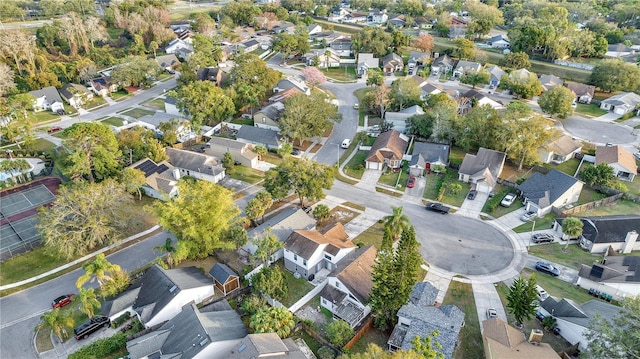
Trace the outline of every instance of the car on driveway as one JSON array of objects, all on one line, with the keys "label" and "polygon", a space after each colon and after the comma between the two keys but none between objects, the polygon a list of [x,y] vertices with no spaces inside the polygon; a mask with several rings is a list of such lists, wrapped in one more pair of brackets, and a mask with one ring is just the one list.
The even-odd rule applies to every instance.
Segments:
[{"label": "car on driveway", "polygon": [[472,190],[468,192],[467,199],[472,200],[474,200],[477,194],[477,191],[476,190]]},{"label": "car on driveway", "polygon": [[104,327],[108,327],[110,325],[110,321],[109,317],[105,316],[94,316],[88,321],[74,329],[75,338],[79,340],[84,338],[85,339],[91,334],[95,332],[99,329]]},{"label": "car on driveway", "polygon": [[531,240],[534,243],[549,243],[554,242],[555,239],[553,235],[546,233],[537,233],[532,235]]},{"label": "car on driveway", "polygon": [[520,218],[521,220],[525,222],[530,221],[536,218],[538,213],[529,211],[529,212],[524,213]]},{"label": "car on driveway", "polygon": [[70,304],[74,296],[74,294],[67,294],[60,296],[53,300],[52,305],[53,309],[62,307],[67,305]]},{"label": "car on driveway", "polygon": [[486,312],[486,315],[487,319],[495,318],[499,316],[498,315],[496,309],[492,308],[488,308]]},{"label": "car on driveway", "polygon": [[516,195],[512,193],[509,193],[504,197],[500,203],[501,206],[505,207],[509,207],[514,203],[516,199]]},{"label": "car on driveway", "polygon": [[415,187],[416,179],[414,176],[410,176],[407,182],[406,188],[413,188]]},{"label": "car on driveway", "polygon": [[550,264],[546,262],[538,261],[537,263],[536,261],[535,269],[538,271],[549,274],[556,277],[560,275],[560,271],[556,268]]}]

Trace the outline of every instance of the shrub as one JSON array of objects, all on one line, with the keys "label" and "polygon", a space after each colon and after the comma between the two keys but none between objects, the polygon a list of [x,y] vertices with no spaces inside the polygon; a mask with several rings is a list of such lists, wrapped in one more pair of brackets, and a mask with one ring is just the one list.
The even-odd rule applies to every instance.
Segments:
[{"label": "shrub", "polygon": [[357,171],[364,171],[364,169],[365,169],[363,164],[359,163],[354,166],[354,170]]},{"label": "shrub", "polygon": [[243,312],[248,315],[253,315],[258,311],[264,308],[267,304],[266,299],[257,295],[253,294],[245,298],[242,302],[240,307]]},{"label": "shrub", "polygon": [[85,346],[68,356],[69,359],[97,359],[106,357],[123,349],[126,347],[126,334],[120,332],[109,338],[100,339],[93,343]]},{"label": "shrub", "polygon": [[322,359],[334,359],[336,356],[335,352],[330,348],[328,347],[324,346],[320,348],[319,348],[317,353],[319,358]]},{"label": "shrub", "polygon": [[117,328],[121,326],[124,323],[131,318],[131,313],[130,313],[127,311],[117,318],[111,323],[112,328]]},{"label": "shrub", "polygon": [[332,345],[337,347],[341,347],[347,343],[354,335],[354,331],[346,321],[342,320],[337,320],[328,324],[326,328],[327,336]]}]

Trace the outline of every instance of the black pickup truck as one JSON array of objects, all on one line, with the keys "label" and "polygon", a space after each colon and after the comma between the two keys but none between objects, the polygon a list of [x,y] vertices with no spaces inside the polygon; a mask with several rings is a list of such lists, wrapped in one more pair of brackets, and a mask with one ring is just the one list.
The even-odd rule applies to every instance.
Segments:
[{"label": "black pickup truck", "polygon": [[439,203],[430,203],[426,205],[426,209],[431,211],[438,212],[442,214],[446,214],[449,213],[450,209],[450,207],[443,205]]}]

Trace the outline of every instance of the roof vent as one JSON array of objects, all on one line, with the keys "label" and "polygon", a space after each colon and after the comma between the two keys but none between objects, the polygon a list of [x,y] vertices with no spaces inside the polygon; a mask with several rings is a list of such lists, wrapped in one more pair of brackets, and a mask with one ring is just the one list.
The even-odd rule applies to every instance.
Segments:
[{"label": "roof vent", "polygon": [[247,347],[248,346],[244,343],[238,348],[238,352],[240,353],[244,351]]},{"label": "roof vent", "polygon": [[202,340],[199,344],[200,346],[204,346],[209,342],[208,338],[206,338]]},{"label": "roof vent", "polygon": [[176,284],[175,286],[174,284],[169,290],[170,293],[173,293],[177,288]]}]

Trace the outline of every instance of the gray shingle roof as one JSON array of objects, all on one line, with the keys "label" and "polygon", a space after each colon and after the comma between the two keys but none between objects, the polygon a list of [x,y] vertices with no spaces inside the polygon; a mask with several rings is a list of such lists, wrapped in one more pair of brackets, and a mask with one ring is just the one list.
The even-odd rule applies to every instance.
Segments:
[{"label": "gray shingle roof", "polygon": [[169,162],[175,167],[195,172],[203,173],[209,175],[215,176],[223,172],[224,168],[218,162],[215,158],[207,155],[190,151],[177,149],[169,147],[166,148],[166,153],[169,158]]},{"label": "gray shingle roof", "polygon": [[254,334],[249,334],[228,353],[223,357],[231,359],[251,359],[265,357],[277,359],[283,358],[298,359],[306,359],[307,357],[301,352],[299,348],[292,339],[281,339],[274,333],[256,333]]},{"label": "gray shingle roof", "polygon": [[551,205],[576,183],[580,182],[579,180],[564,173],[557,170],[552,170],[545,174],[536,172],[530,177],[517,187],[528,200],[543,208],[547,207]]},{"label": "gray shingle roof", "polygon": [[320,291],[319,296],[325,299],[336,305],[340,303],[347,297],[347,293],[343,292],[344,291],[339,290],[332,285],[327,285]]},{"label": "gray shingle roof", "polygon": [[596,282],[619,283],[628,283],[626,284],[640,283],[640,256],[608,256],[605,264],[599,263],[593,264],[592,267],[582,264],[578,275],[583,278],[587,278]]},{"label": "gray shingle roof", "polygon": [[112,300],[106,301],[102,304],[101,309],[101,314],[107,316],[111,316],[133,305],[134,302],[139,293],[140,287],[128,290]]},{"label": "gray shingle roof", "polygon": [[284,108],[283,104],[279,102],[275,102],[259,110],[256,114],[258,113],[262,113],[267,117],[272,120],[277,121],[281,116],[284,110]]},{"label": "gray shingle roof", "polygon": [[444,54],[442,55],[441,55],[433,61],[432,66],[441,66],[439,65],[453,66],[453,61],[448,55]]},{"label": "gray shingle roof", "polygon": [[[628,233],[632,231],[640,232],[640,215],[616,215],[614,216],[586,217],[581,219],[583,223],[583,230],[582,237],[594,243],[611,243],[624,242]],[[556,222],[562,223],[562,219],[557,219]]]},{"label": "gray shingle roof", "polygon": [[502,77],[505,73],[502,69],[497,66],[493,66],[487,69],[488,73],[489,72],[491,81],[500,81]]},{"label": "gray shingle roof", "polygon": [[272,130],[246,125],[242,125],[236,134],[236,138],[245,140],[255,144],[257,144],[274,147],[278,147],[279,143],[278,132]]},{"label": "gray shingle roof", "polygon": [[68,83],[62,87],[59,91],[60,96],[68,100],[72,98],[74,95],[74,93],[85,94],[90,94],[90,91],[84,86],[78,84]]},{"label": "gray shingle roof", "polygon": [[226,265],[222,263],[216,263],[208,273],[218,282],[224,285],[230,277],[239,277],[236,273]]},{"label": "gray shingle roof", "polygon": [[540,305],[549,313],[558,318],[581,326],[585,328],[589,328],[589,323],[594,319],[596,314],[600,314],[603,319],[610,320],[624,309],[608,303],[597,300],[591,300],[581,305],[569,299],[564,299],[558,300],[552,297],[548,297]]},{"label": "gray shingle roof", "polygon": [[487,180],[496,181],[500,174],[506,157],[506,154],[502,152],[483,148],[479,148],[477,155],[466,154],[458,172],[470,176],[479,175],[488,169],[492,178],[486,178]]},{"label": "gray shingle roof", "polygon": [[33,95],[34,97],[39,98],[45,96],[47,101],[51,104],[55,102],[61,102],[62,104],[62,99],[56,88],[52,86],[48,86],[43,88],[39,90],[30,91],[29,94]]},{"label": "gray shingle roof", "polygon": [[[306,230],[314,228],[316,224],[316,221],[301,209],[292,208],[288,208],[267,220],[259,226],[248,232],[250,238],[260,235],[267,230],[270,229],[271,234],[276,236],[283,244],[294,231],[299,229]],[[242,247],[251,253],[254,253],[257,248],[254,244],[249,243]]]},{"label": "gray shingle roof", "polygon": [[446,164],[448,163],[449,149],[450,151],[449,145],[432,143],[422,142],[414,142],[414,145],[412,154],[412,158],[409,165],[414,166],[418,165],[422,168],[424,168],[426,162],[432,163],[439,162]]}]

